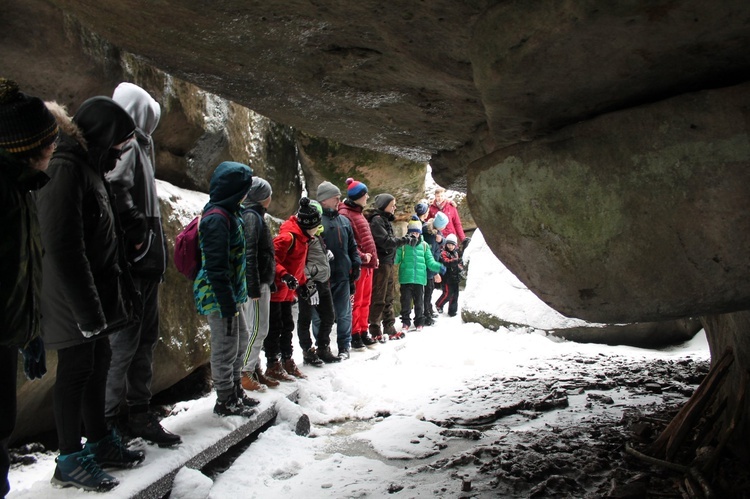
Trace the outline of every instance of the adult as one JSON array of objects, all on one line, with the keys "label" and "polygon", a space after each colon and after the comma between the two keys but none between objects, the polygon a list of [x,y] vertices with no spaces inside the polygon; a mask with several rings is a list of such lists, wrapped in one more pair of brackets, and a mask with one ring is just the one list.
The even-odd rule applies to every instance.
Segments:
[{"label": "adult", "polygon": [[[118,104],[108,97],[94,97],[84,102],[71,120],[60,106],[53,108],[62,133],[48,170],[51,181],[38,195],[37,203],[45,253],[43,258],[42,333],[46,348],[57,350],[58,363],[54,391],[54,412],[60,452],[52,480],[57,486],[73,486],[87,490],[106,491],[116,486],[119,481],[101,469],[105,467],[127,468],[142,462],[145,453],[126,449],[117,432],[108,430],[104,416],[106,383],[111,354],[108,335],[131,326],[133,304],[128,298],[121,277],[124,270],[116,236],[116,222],[103,175],[114,167],[126,142],[132,138],[135,128],[133,120]],[[82,427],[87,441],[84,447],[81,443]]]},{"label": "adult", "polygon": [[[322,223],[324,228],[323,238],[327,248],[332,253],[333,257],[330,262],[331,267],[330,284],[334,308],[337,334],[338,357],[342,360],[349,359],[352,336],[351,275],[359,273],[361,262],[353,230],[351,224],[347,218],[339,214],[338,209],[341,198],[341,190],[330,182],[324,181],[317,187],[316,196],[323,210]],[[313,309],[313,332],[317,337],[321,320]]]},{"label": "adult", "polygon": [[204,206],[203,215],[199,224],[199,238],[202,256],[202,266],[194,281],[193,290],[196,307],[199,314],[206,315],[211,334],[211,372],[217,398],[213,411],[218,416],[238,416],[248,417],[256,413],[252,407],[259,402],[246,396],[241,384],[241,372],[244,354],[249,340],[243,314],[240,314],[240,308],[247,300],[246,267],[246,243],[240,208],[252,183],[252,170],[245,164],[227,161],[218,165],[211,177],[209,189],[209,202]]},{"label": "adult", "polygon": [[112,355],[107,381],[105,415],[112,426],[118,423],[121,404],[124,398],[128,408],[123,427],[131,437],[139,437],[162,446],[171,446],[181,442],[180,437],[164,429],[155,415],[149,411],[153,370],[153,355],[159,336],[159,285],[166,269],[166,244],[162,228],[158,196],[156,191],[153,134],[159,122],[161,111],[159,105],[142,87],[124,81],[116,87],[112,98],[133,118],[136,126],[135,137],[123,147],[122,154],[115,167],[105,175],[115,199],[115,205],[125,236],[124,245],[136,288],[141,293],[140,322],[129,329],[112,334],[109,338]]},{"label": "adult", "polygon": [[369,198],[368,187],[363,183],[348,177],[346,181],[347,187],[347,198],[339,204],[338,210],[341,215],[349,219],[352,227],[362,263],[360,274],[352,273],[351,282],[354,287],[354,299],[352,307],[352,333],[351,348],[357,350],[376,345],[377,341],[369,337],[369,312],[372,295],[372,282],[374,270],[379,266],[377,250],[368,221],[362,214]]},{"label": "adult", "polygon": [[448,218],[448,223],[442,230],[442,234],[445,238],[450,234],[456,234],[460,244],[466,239],[458,212],[454,202],[445,197],[446,190],[439,186],[435,191],[435,196],[434,200],[429,207],[429,214],[428,219],[434,219],[438,212],[443,212]]},{"label": "adult", "polygon": [[369,221],[371,231],[377,250],[379,265],[373,274],[372,296],[368,319],[370,336],[380,342],[385,342],[385,337],[396,334],[393,306],[395,291],[396,276],[394,272],[394,262],[397,248],[406,244],[417,244],[417,239],[406,236],[396,237],[392,224],[395,218],[396,202],[395,197],[388,193],[382,193],[375,196],[374,201],[374,209],[367,211],[365,216]]},{"label": "adult", "polygon": [[[439,262],[443,242],[442,231],[448,223],[448,217],[442,212],[438,212],[433,219],[426,220],[428,213],[428,208],[427,204],[419,202],[415,207],[415,212],[423,224],[422,233],[423,239],[430,247],[434,259]],[[427,274],[427,283],[424,288],[424,297],[423,301],[424,309],[424,325],[429,326],[434,325],[434,321],[438,315],[433,307],[432,298],[436,283],[440,284],[442,279],[441,275],[428,269]]]},{"label": "adult", "polygon": [[55,118],[47,109],[41,99],[21,93],[16,83],[0,77],[0,224],[3,228],[3,236],[0,240],[0,312],[0,391],[0,465],[0,497],[6,497],[10,489],[8,478],[10,463],[8,443],[15,426],[18,349],[22,349],[24,356],[24,372],[29,379],[41,378],[46,372],[45,351],[40,335],[40,304],[42,279],[42,244],[36,208],[32,193],[46,184],[50,179],[45,173],[54,150],[59,131]]},{"label": "adult", "polygon": [[243,389],[251,391],[265,391],[267,387],[275,388],[279,385],[278,381],[268,378],[263,374],[260,364],[260,355],[269,327],[270,301],[271,292],[275,289],[275,260],[273,242],[270,230],[265,221],[265,215],[272,200],[273,189],[268,181],[255,176],[242,209],[246,242],[246,275],[248,294],[248,300],[243,308],[246,323],[249,329],[249,341],[244,355],[241,382]]}]

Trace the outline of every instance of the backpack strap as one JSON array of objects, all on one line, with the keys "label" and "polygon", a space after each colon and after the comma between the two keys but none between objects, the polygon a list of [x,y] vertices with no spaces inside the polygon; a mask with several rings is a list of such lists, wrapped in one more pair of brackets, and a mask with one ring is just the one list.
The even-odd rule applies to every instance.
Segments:
[{"label": "backpack strap", "polygon": [[288,250],[287,249],[287,254],[291,253],[295,245],[296,239],[293,232],[289,232],[290,235],[292,240],[291,244]]}]

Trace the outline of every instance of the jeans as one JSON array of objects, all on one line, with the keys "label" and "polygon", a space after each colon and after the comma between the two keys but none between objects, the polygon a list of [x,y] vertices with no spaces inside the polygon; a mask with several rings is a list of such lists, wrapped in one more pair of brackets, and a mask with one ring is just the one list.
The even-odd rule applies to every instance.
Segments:
[{"label": "jeans", "polygon": [[[350,350],[352,327],[352,311],[351,296],[349,293],[349,280],[343,280],[336,282],[331,282],[330,286],[334,309],[337,334],[337,344],[339,352]],[[312,327],[313,333],[317,338],[321,322],[316,310],[313,310],[312,321]]]},{"label": "jeans", "polygon": [[58,362],[56,374],[56,382],[53,390],[54,398],[54,411],[60,454],[70,454],[81,450],[81,424],[85,429],[85,435],[90,442],[97,442],[108,435],[104,416],[106,384],[111,355],[110,345],[108,337],[101,337],[91,341],[58,350]]},{"label": "jeans", "polygon": [[297,329],[300,345],[303,350],[309,350],[312,346],[312,340],[310,336],[310,328],[312,320],[313,309],[316,311],[319,319],[319,326],[315,334],[316,344],[319,349],[328,347],[330,343],[330,335],[335,319],[334,309],[331,291],[328,281],[324,282],[315,282],[316,287],[319,295],[319,304],[314,307],[309,304],[306,300],[302,299],[298,302],[299,313],[298,311]]},{"label": "jeans", "polygon": [[261,351],[269,330],[270,298],[271,293],[269,284],[261,284],[261,297],[257,300],[250,299],[243,305],[245,317],[245,321],[249,330],[248,334],[249,340],[243,358],[243,372],[253,372],[259,364]]},{"label": "jeans", "polygon": [[113,417],[117,415],[124,395],[129,407],[147,408],[151,398],[151,386],[153,371],[153,355],[159,336],[159,305],[158,301],[159,281],[135,278],[134,282],[142,297],[143,308],[141,312],[142,319],[140,324],[109,336],[112,357],[107,379],[105,417]]},{"label": "jeans", "polygon": [[234,383],[240,379],[244,356],[248,341],[248,332],[242,305],[239,314],[233,318],[231,331],[227,331],[227,318],[221,318],[218,313],[209,314],[207,318],[211,333],[211,372],[214,385],[219,400],[224,401],[234,392]]}]

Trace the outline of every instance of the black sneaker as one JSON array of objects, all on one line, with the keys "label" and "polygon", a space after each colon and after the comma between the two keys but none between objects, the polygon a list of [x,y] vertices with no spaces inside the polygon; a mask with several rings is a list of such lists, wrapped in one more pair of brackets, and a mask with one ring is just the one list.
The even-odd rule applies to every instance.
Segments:
[{"label": "black sneaker", "polygon": [[245,406],[236,395],[232,395],[228,400],[224,401],[217,400],[213,410],[214,413],[222,417],[229,416],[234,416],[251,417],[256,413],[255,409]]},{"label": "black sneaker", "polygon": [[368,348],[374,348],[376,347],[378,342],[367,334],[363,332],[360,336],[362,343]]},{"label": "black sneaker", "polygon": [[323,367],[324,362],[319,356],[314,347],[310,347],[312,348],[303,351],[303,363],[307,365],[311,365],[317,367]]},{"label": "black sneaker", "polygon": [[127,429],[128,436],[142,438],[161,447],[169,447],[182,443],[180,436],[172,433],[163,428],[155,415],[149,412],[130,414]]},{"label": "black sneaker", "polygon": [[245,391],[241,384],[241,381],[236,381],[234,387],[235,385],[235,393],[240,402],[246,407],[250,408],[259,405],[260,401],[254,398],[248,396]]},{"label": "black sneaker", "polygon": [[319,358],[325,363],[334,363],[339,362],[343,359],[337,356],[334,356],[329,346],[327,346],[322,348],[318,348],[317,353]]},{"label": "black sneaker", "polygon": [[363,350],[366,348],[362,338],[360,334],[353,334],[352,337],[351,345],[351,349],[356,350]]},{"label": "black sneaker", "polygon": [[340,351],[339,349],[338,358],[341,360],[348,360],[350,357],[350,353],[349,349],[341,349]]},{"label": "black sneaker", "polygon": [[51,482],[54,486],[61,487],[67,487],[71,486],[90,491],[104,492],[111,490],[119,484],[119,481],[114,477],[103,471],[93,455],[86,448],[76,453],[61,455],[55,459],[57,464],[55,468]]},{"label": "black sneaker", "polygon": [[112,431],[110,435],[94,443],[86,443],[85,447],[93,456],[99,466],[103,468],[107,467],[122,468],[131,468],[136,466],[145,460],[145,452],[138,450],[129,450],[122,442],[119,435],[116,431]]}]

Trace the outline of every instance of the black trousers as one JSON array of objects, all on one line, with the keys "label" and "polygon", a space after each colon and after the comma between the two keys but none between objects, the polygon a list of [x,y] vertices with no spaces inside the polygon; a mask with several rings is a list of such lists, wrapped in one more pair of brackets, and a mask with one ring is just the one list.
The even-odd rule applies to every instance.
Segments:
[{"label": "black trousers", "polygon": [[3,407],[0,411],[0,497],[4,498],[9,493],[10,487],[8,480],[8,476],[10,465],[10,457],[8,451],[9,440],[15,426],[17,405],[16,398],[16,387],[19,350],[14,346],[0,346],[0,407]]},{"label": "black trousers", "polygon": [[309,350],[313,344],[310,333],[313,313],[313,308],[315,309],[320,320],[319,326],[316,336],[316,344],[319,349],[330,346],[330,336],[335,319],[332,295],[330,286],[328,281],[322,282],[315,282],[319,297],[319,304],[314,307],[310,305],[306,300],[300,299],[298,303],[298,315],[297,328],[300,345],[303,350]]},{"label": "black trousers", "polygon": [[439,308],[443,308],[447,302],[448,304],[448,315],[452,317],[456,315],[458,307],[459,285],[458,281],[452,282],[454,281],[443,280],[443,291],[441,295],[437,300],[436,305]]},{"label": "black trousers", "polygon": [[54,411],[60,454],[67,454],[81,451],[82,424],[88,441],[97,442],[108,435],[104,416],[106,384],[111,355],[109,340],[107,336],[85,343],[58,350],[58,362],[54,392]]},{"label": "black trousers", "polygon": [[423,303],[424,307],[425,315],[432,315],[434,311],[432,302],[432,298],[435,287],[434,277],[428,277],[427,282],[424,288],[424,296]]},{"label": "black trousers", "polygon": [[414,306],[414,326],[424,326],[424,320],[423,301],[424,293],[423,286],[419,284],[401,284],[400,289],[401,318],[402,326],[407,326],[411,325],[410,315],[412,307],[412,301]]},{"label": "black trousers", "polygon": [[292,343],[294,327],[295,327],[292,309],[293,302],[272,302],[270,303],[269,322],[269,331],[263,345],[266,357],[268,363],[272,363],[282,358],[285,359],[291,358],[293,353],[293,347]]}]

